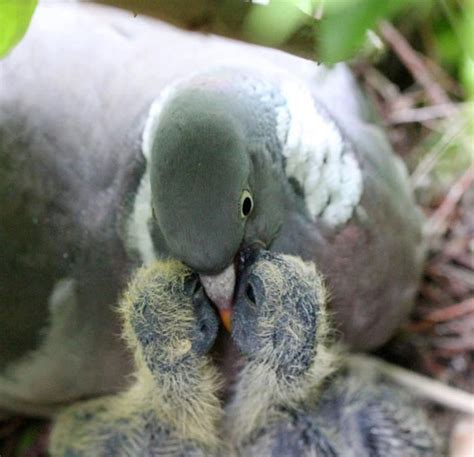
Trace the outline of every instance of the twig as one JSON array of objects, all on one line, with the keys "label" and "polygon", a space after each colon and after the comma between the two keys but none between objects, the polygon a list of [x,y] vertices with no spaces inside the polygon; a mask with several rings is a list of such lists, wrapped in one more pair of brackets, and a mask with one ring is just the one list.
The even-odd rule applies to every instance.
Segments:
[{"label": "twig", "polygon": [[367,83],[376,90],[377,93],[386,101],[390,101],[392,102],[400,96],[400,91],[397,85],[391,81],[382,73],[374,67],[368,67],[364,72],[364,76]]},{"label": "twig", "polygon": [[[416,333],[422,333],[431,329],[436,324],[447,322],[449,324],[441,324],[444,325],[450,325],[446,327],[449,332],[455,331],[458,333],[462,333],[462,331],[466,326],[471,325],[469,321],[464,320],[452,322],[454,320],[472,313],[474,313],[474,299],[468,299],[459,303],[440,309],[431,312],[422,317],[419,321],[409,323],[404,327],[406,331]],[[438,334],[442,325],[438,325]]]},{"label": "twig", "polygon": [[470,290],[474,290],[474,275],[472,271],[472,262],[471,267],[467,268],[456,266],[448,263],[440,266],[440,270],[442,274],[444,274],[447,279],[451,289],[452,293],[463,293],[462,291],[469,293]]},{"label": "twig", "polygon": [[466,314],[474,312],[474,298],[470,298],[472,299],[467,299],[461,302],[432,312],[424,317],[424,319],[433,322],[443,322],[457,318],[458,318]]},{"label": "twig", "polygon": [[435,324],[434,323],[430,321],[422,320],[422,321],[407,323],[402,329],[410,333],[422,333],[432,329]]},{"label": "twig", "polygon": [[448,386],[440,382],[418,374],[398,366],[386,362],[380,359],[365,355],[355,354],[350,356],[349,362],[359,368],[363,365],[376,370],[422,397],[426,398],[448,408],[469,414],[474,415],[474,395],[456,388]]},{"label": "twig", "polygon": [[447,220],[455,209],[462,197],[474,182],[474,166],[470,166],[463,174],[451,187],[448,193],[443,201],[427,222],[426,227],[427,232],[429,236],[437,235],[441,235],[445,232],[447,225]]},{"label": "twig", "polygon": [[443,336],[456,334],[462,338],[467,337],[467,339],[471,339],[473,341],[472,335],[474,335],[474,313],[469,313],[471,314],[463,315],[463,319],[457,319],[444,322],[436,324],[436,334]]},{"label": "twig", "polygon": [[432,343],[436,348],[438,348],[451,355],[457,353],[463,353],[474,350],[474,342],[472,338],[464,338],[457,336],[455,337],[439,337],[433,340]]},{"label": "twig", "polygon": [[447,92],[456,97],[465,98],[463,89],[460,85],[454,78],[450,76],[448,72],[441,67],[436,61],[427,56],[424,56],[424,61],[427,67],[433,75],[436,80],[441,82],[440,84]]},{"label": "twig", "polygon": [[416,189],[422,184],[425,178],[431,171],[439,159],[453,142],[463,133],[465,126],[465,122],[463,119],[461,122],[452,124],[433,148],[430,152],[419,164],[412,174],[411,178],[413,187]]},{"label": "twig", "polygon": [[388,43],[419,84],[423,86],[426,91],[427,95],[433,104],[449,104],[450,100],[443,88],[438,84],[434,80],[425,64],[414,49],[410,45],[408,41],[403,37],[393,25],[386,21],[382,21],[379,28],[383,37]]},{"label": "twig", "polygon": [[389,115],[388,120],[389,124],[398,124],[420,122],[425,122],[431,120],[448,117],[452,115],[452,104],[439,104],[437,105],[430,106],[414,109],[404,109],[395,111]]}]

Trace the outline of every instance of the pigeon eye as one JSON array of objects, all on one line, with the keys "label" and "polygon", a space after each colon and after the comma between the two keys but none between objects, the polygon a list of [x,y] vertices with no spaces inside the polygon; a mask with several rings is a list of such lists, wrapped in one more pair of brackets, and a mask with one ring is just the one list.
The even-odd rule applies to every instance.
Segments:
[{"label": "pigeon eye", "polygon": [[240,213],[242,218],[245,218],[249,216],[252,211],[253,207],[253,199],[250,193],[246,190],[244,190],[241,196],[240,207]]}]

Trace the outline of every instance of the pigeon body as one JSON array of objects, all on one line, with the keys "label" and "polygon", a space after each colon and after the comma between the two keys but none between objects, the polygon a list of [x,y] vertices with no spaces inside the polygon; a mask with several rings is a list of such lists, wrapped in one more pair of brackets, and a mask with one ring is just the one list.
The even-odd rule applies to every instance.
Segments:
[{"label": "pigeon body", "polygon": [[136,18],[115,10],[90,5],[40,5],[24,40],[0,64],[0,245],[0,409],[33,414],[49,414],[65,402],[122,389],[132,368],[128,350],[120,339],[116,303],[135,269],[161,258],[176,258],[194,269],[224,316],[232,304],[233,286],[245,272],[238,269],[240,251],[255,244],[317,262],[326,278],[339,329],[353,348],[373,348],[385,342],[407,316],[417,285],[423,257],[421,223],[403,166],[394,155],[345,65],[329,71],[310,62],[276,51],[176,30],[152,20]]}]

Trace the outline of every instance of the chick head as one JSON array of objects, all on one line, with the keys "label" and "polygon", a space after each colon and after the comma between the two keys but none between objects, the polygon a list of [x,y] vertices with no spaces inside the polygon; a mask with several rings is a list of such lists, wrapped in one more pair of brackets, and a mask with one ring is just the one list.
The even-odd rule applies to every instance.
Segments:
[{"label": "chick head", "polygon": [[283,375],[292,377],[298,376],[307,370],[317,355],[319,343],[328,341],[328,314],[326,308],[326,300],[327,296],[322,277],[313,264],[303,261],[297,257],[266,251],[250,251],[244,254],[243,262],[249,264],[246,273],[240,282],[234,307],[232,336],[235,342],[243,354],[249,359],[269,364]]},{"label": "chick head", "polygon": [[219,326],[218,318],[204,292],[197,275],[182,263],[174,260],[167,260],[156,262],[139,270],[132,281],[121,303],[120,308],[124,323],[124,335],[129,346],[134,352],[138,368],[146,367],[153,373],[176,375],[196,365],[210,349],[216,338]]}]

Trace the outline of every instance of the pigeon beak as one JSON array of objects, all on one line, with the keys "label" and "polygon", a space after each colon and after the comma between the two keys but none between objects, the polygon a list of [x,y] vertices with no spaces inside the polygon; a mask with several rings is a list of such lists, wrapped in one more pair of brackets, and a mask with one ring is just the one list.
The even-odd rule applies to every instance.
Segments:
[{"label": "pigeon beak", "polygon": [[231,333],[232,329],[232,310],[233,309],[230,308],[226,309],[220,309],[219,312],[221,319],[225,329],[230,333]]},{"label": "pigeon beak", "polygon": [[232,307],[234,293],[236,281],[236,269],[234,263],[232,263],[222,272],[216,275],[200,275],[200,279],[208,297],[216,306],[220,315],[223,325],[229,332],[231,331]]}]

